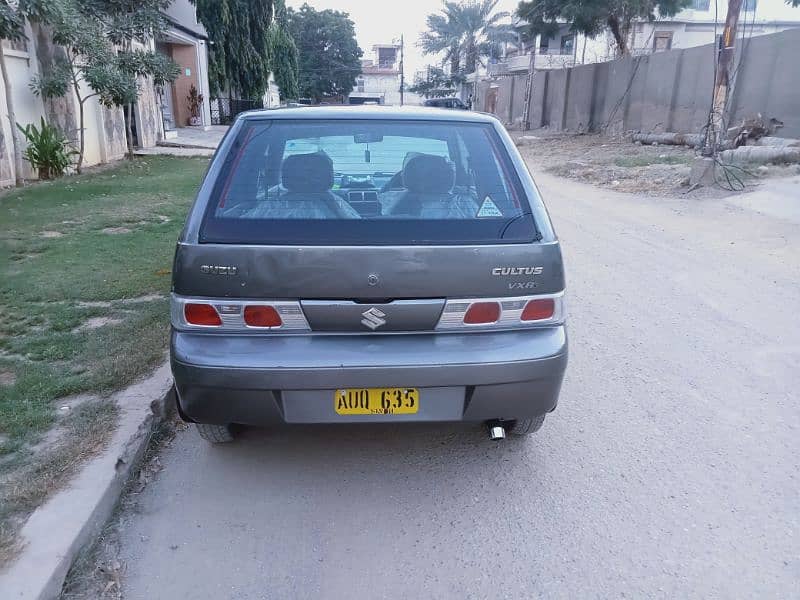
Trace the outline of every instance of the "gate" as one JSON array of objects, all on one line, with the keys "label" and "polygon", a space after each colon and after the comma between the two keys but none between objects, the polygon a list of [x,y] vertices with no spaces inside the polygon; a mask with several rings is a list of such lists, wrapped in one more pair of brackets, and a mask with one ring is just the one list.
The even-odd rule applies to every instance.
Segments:
[{"label": "gate", "polygon": [[238,114],[249,110],[260,109],[264,108],[263,104],[263,100],[248,100],[228,98],[210,98],[210,105],[211,125],[230,125]]}]

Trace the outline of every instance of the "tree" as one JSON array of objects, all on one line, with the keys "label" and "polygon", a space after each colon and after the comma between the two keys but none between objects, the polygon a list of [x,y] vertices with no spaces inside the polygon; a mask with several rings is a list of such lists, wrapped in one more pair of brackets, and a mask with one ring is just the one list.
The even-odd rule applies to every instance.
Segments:
[{"label": "tree", "polygon": [[269,86],[271,48],[269,31],[273,16],[273,0],[192,0],[196,7],[198,20],[203,24],[213,44],[209,47],[209,83],[213,95],[226,91],[232,96],[254,100],[262,98]]},{"label": "tree", "polygon": [[443,14],[429,14],[426,20],[428,31],[422,33],[418,44],[425,54],[435,54],[444,53],[442,63],[450,65],[450,73],[454,74],[461,72],[461,55],[460,48],[461,42],[459,33],[456,31],[455,24]]},{"label": "tree", "polygon": [[275,9],[275,19],[268,31],[270,55],[270,65],[277,85],[283,99],[295,99],[299,96],[298,83],[298,50],[289,30],[288,14],[283,0],[276,0]]},{"label": "tree", "polygon": [[11,7],[7,0],[0,0],[0,67],[5,93],[7,114],[10,122],[14,160],[15,184],[18,188],[23,184],[22,171],[22,155],[21,144],[16,124],[16,117],[11,84],[8,76],[3,45],[3,40],[17,41],[25,38],[24,31],[24,15],[20,14],[19,7]]},{"label": "tree", "polygon": [[169,0],[62,0],[48,16],[48,21],[52,28],[54,42],[66,48],[66,57],[58,59],[50,71],[34,78],[31,85],[34,92],[46,98],[61,97],[71,92],[78,102],[79,118],[79,144],[76,171],[80,174],[85,152],[85,103],[95,95],[105,107],[124,106],[127,114],[126,133],[129,157],[133,157],[133,140],[131,126],[134,105],[138,98],[139,90],[137,81],[138,77],[149,77],[157,87],[175,79],[179,72],[177,65],[163,55],[143,48],[134,48],[135,41],[145,46],[165,25],[161,11],[169,5]]},{"label": "tree", "polygon": [[450,64],[451,75],[461,72],[465,74],[474,73],[484,57],[496,57],[503,42],[517,42],[517,36],[510,24],[503,23],[510,13],[494,11],[499,0],[471,0],[464,2],[445,0],[440,13],[430,14],[427,19],[428,30],[421,35],[419,44],[425,54],[444,53],[443,64]]},{"label": "tree", "polygon": [[289,30],[298,48],[299,70],[299,92],[301,97],[307,97],[319,102],[324,98],[338,95],[345,96],[351,92],[355,84],[355,77],[361,73],[360,59],[363,54],[356,41],[354,25],[347,13],[330,10],[316,11],[306,3],[298,10],[288,9]]},{"label": "tree", "polygon": [[539,34],[550,36],[558,30],[560,23],[570,23],[570,31],[594,37],[607,27],[613,36],[618,57],[630,55],[628,41],[633,22],[640,19],[655,20],[657,15],[661,17],[672,16],[690,4],[692,0],[530,0],[520,2],[517,13],[520,19],[526,23],[530,34]]},{"label": "tree", "polygon": [[446,74],[442,68],[429,65],[425,79],[418,78],[408,90],[428,98],[437,98],[453,96],[456,91],[456,86],[464,81],[464,77],[457,74],[452,77]]},{"label": "tree", "polygon": [[[125,106],[128,149],[128,156],[133,159],[133,139],[132,132],[133,106],[138,98],[137,78],[149,76],[155,86],[160,87],[178,77],[179,69],[175,63],[163,55],[150,50],[134,49],[135,41],[145,46],[166,28],[165,10],[172,4],[172,0],[76,0],[80,11],[87,19],[95,19],[100,24],[107,39],[117,47],[117,59],[113,64],[118,70],[123,80],[127,80],[126,95],[115,98],[115,104]],[[119,77],[111,75],[112,82]]]}]

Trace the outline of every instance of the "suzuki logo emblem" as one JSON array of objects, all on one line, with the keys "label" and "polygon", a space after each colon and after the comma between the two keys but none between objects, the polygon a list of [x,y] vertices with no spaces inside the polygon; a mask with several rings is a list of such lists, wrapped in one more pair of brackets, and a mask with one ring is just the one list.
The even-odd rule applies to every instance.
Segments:
[{"label": "suzuki logo emblem", "polygon": [[373,307],[361,313],[364,318],[360,322],[374,331],[378,328],[386,324],[387,322],[384,318],[386,314],[377,308]]}]

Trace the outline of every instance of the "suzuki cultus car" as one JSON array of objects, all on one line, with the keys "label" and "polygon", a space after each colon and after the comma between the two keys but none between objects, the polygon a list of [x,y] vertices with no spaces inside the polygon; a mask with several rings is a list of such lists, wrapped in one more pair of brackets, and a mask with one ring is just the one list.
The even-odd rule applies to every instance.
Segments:
[{"label": "suzuki cultus car", "polygon": [[171,359],[181,417],[196,423],[201,436],[213,442],[230,441],[237,425],[277,425],[288,423],[484,422],[494,439],[537,431],[556,405],[567,362],[567,337],[564,320],[564,272],[559,244],[536,186],[507,132],[493,116],[462,111],[380,107],[320,107],[243,113],[233,124],[212,161],[177,245],[171,303]]}]

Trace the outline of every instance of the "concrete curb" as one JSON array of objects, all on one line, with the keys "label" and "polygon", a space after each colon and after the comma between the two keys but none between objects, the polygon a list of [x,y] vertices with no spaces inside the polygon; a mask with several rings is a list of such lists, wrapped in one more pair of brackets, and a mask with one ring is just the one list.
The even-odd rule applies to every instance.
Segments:
[{"label": "concrete curb", "polygon": [[153,429],[165,416],[173,404],[172,378],[168,364],[164,364],[145,380],[117,393],[113,397],[120,409],[119,425],[107,447],[103,452],[86,463],[66,487],[53,496],[30,516],[20,533],[23,547],[19,557],[0,574],[0,588],[3,599],[48,600],[59,598],[65,578],[79,551],[85,546],[93,543],[112,514],[127,481],[141,459]]},{"label": "concrete curb", "polygon": [[156,145],[159,147],[193,149],[198,149],[215,150],[218,144],[214,144],[210,142],[205,144],[203,143],[197,143],[168,140],[159,140]]}]

